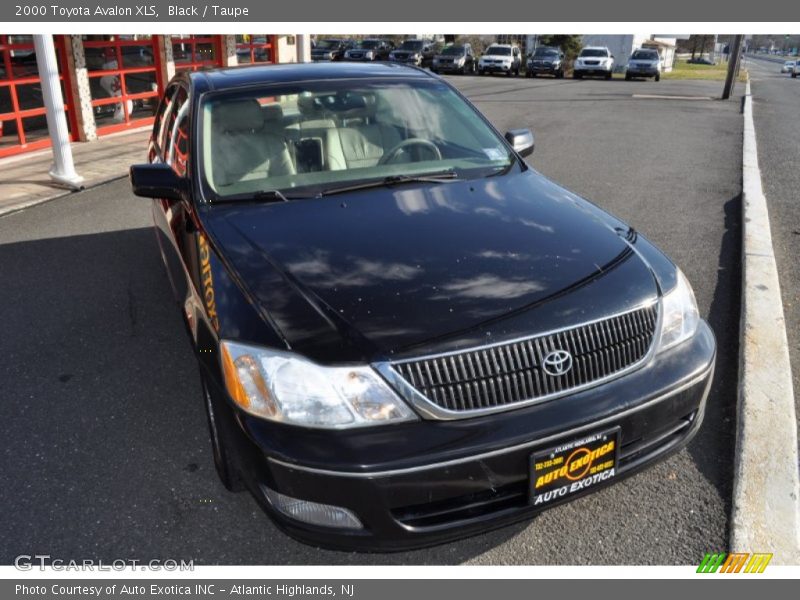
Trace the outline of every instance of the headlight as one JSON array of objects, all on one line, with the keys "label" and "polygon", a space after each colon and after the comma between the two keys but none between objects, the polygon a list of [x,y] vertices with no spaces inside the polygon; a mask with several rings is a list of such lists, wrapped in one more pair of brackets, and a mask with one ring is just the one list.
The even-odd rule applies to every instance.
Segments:
[{"label": "headlight", "polygon": [[365,55],[367,57],[365,58],[372,59],[374,56],[374,52],[372,51],[367,51]]},{"label": "headlight", "polygon": [[676,286],[662,297],[662,308],[663,312],[659,346],[659,351],[663,351],[680,343],[691,337],[695,332],[698,326],[700,318],[694,294],[692,289],[682,272],[678,269]]},{"label": "headlight", "polygon": [[230,396],[241,409],[255,416],[275,421],[315,428],[346,428],[368,426],[416,419],[415,415],[369,366],[337,367],[323,367],[292,353],[251,346],[229,341],[221,341],[221,356],[225,385]]}]

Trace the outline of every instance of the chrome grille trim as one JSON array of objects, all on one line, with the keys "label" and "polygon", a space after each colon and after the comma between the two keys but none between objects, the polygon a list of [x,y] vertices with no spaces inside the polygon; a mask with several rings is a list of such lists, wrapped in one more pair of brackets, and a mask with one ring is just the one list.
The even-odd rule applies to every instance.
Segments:
[{"label": "chrome grille trim", "polygon": [[[596,320],[523,338],[462,350],[390,362],[377,363],[373,366],[387,379],[400,394],[426,418],[447,420],[468,418],[500,411],[510,410],[549,400],[607,382],[643,365],[654,352],[661,323],[660,302],[654,300],[633,309]],[[573,356],[573,366],[565,375],[554,377],[545,373],[541,367],[544,356],[555,349],[567,349]]]}]

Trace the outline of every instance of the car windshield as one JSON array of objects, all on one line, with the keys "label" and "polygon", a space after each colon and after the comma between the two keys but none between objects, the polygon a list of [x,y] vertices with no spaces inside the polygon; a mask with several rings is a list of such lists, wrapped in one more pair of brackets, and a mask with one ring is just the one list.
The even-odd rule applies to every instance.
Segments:
[{"label": "car windshield", "polygon": [[358,47],[364,49],[371,49],[375,48],[379,46],[380,42],[379,40],[364,40],[358,43]]},{"label": "car windshield", "polygon": [[511,48],[507,47],[489,47],[486,52],[487,55],[495,55],[506,56],[511,55]]},{"label": "car windshield", "polygon": [[553,49],[537,49],[534,53],[534,58],[550,58],[558,56],[558,51]]},{"label": "car windshield", "polygon": [[441,55],[460,55],[464,53],[464,46],[448,46],[441,51]]},{"label": "car windshield", "polygon": [[515,155],[478,113],[444,82],[431,79],[387,78],[378,80],[326,80],[268,86],[262,89],[210,93],[204,97],[201,107],[201,160],[205,189],[214,200],[278,191],[288,199],[317,195],[358,182],[387,180],[430,175],[467,179],[505,173],[515,164]]},{"label": "car windshield", "polygon": [[631,58],[637,60],[658,60],[659,56],[657,52],[651,51],[635,51]]},{"label": "car windshield", "polygon": [[410,50],[414,51],[421,50],[424,44],[422,41],[404,41],[399,48],[402,50]]},{"label": "car windshield", "polygon": [[603,49],[583,49],[580,54],[581,57],[607,57],[608,55],[607,51]]},{"label": "car windshield", "polygon": [[316,48],[321,49],[330,49],[338,47],[342,42],[339,40],[321,40],[316,43]]}]

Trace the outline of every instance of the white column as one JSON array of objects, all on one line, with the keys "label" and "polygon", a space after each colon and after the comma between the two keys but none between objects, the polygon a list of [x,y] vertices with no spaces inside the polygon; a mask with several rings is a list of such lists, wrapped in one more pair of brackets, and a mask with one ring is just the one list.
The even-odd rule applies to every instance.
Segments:
[{"label": "white column", "polygon": [[37,63],[46,113],[46,120],[52,145],[53,161],[49,174],[53,180],[72,189],[81,189],[83,179],[75,171],[71,149],[64,105],[59,79],[58,64],[52,35],[33,35]]},{"label": "white column", "polygon": [[298,62],[311,62],[311,51],[310,36],[307,34],[297,34],[297,58]]}]

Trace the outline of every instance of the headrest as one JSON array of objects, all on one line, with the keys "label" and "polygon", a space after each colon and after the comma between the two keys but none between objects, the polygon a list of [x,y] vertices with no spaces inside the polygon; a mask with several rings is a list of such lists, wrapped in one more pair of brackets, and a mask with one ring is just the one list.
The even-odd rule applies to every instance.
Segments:
[{"label": "headrest", "polygon": [[350,94],[343,99],[342,106],[342,118],[373,117],[376,111],[376,98],[374,94],[371,93],[367,94]]},{"label": "headrest", "polygon": [[259,130],[263,127],[264,121],[264,114],[260,105],[256,99],[246,99],[223,102],[216,105],[213,113],[215,126],[222,131],[231,132],[242,132],[246,131]]},{"label": "headrest", "polygon": [[310,93],[304,93],[299,95],[297,100],[298,110],[304,115],[317,115],[326,110],[322,103],[317,97]]},{"label": "headrest", "polygon": [[262,115],[264,122],[274,122],[283,120],[283,112],[282,108],[280,104],[269,104],[262,107]]}]

